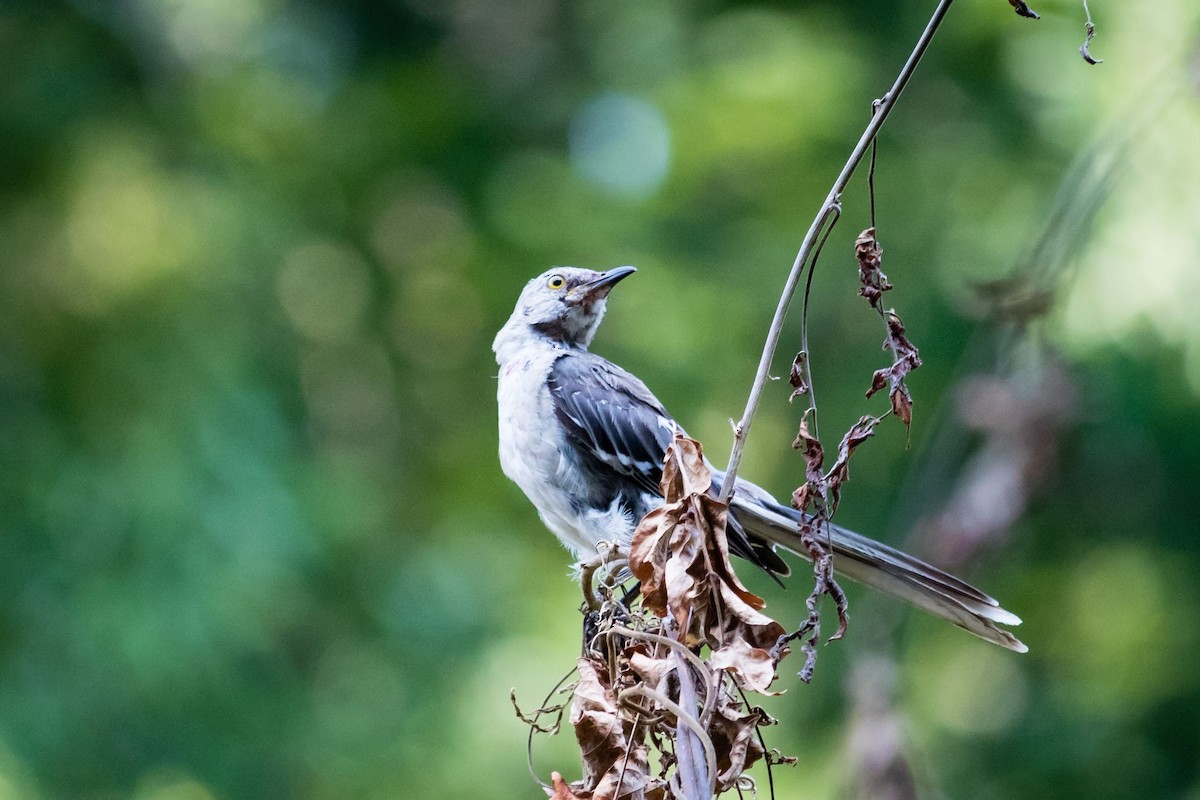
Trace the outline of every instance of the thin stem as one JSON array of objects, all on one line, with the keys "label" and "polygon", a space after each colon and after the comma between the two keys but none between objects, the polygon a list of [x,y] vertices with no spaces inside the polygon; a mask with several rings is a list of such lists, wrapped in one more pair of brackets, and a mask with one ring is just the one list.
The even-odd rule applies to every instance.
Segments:
[{"label": "thin stem", "polygon": [[[715,791],[715,783],[718,764],[713,743],[691,711],[687,710],[681,705],[672,701],[662,693],[648,688],[642,683],[623,690],[617,696],[617,704],[627,704],[630,697],[645,697],[675,715],[680,725],[693,733],[703,749],[708,783],[707,794],[697,794],[696,797],[712,797]],[[682,758],[685,754],[677,753],[677,757]]]},{"label": "thin stem", "polygon": [[803,364],[803,380],[808,389],[806,395],[808,407],[812,412],[812,435],[819,440],[819,432],[817,414],[817,405],[815,397],[815,384],[812,374],[812,361],[808,338],[808,317],[812,284],[815,274],[815,270],[820,256],[834,227],[840,218],[841,212],[841,204],[835,204],[830,210],[830,220],[812,255],[809,265],[802,304],[801,349],[806,355]]},{"label": "thin stem", "polygon": [[[688,757],[678,759],[677,773],[689,799],[705,800],[714,796],[716,763],[706,757],[702,763],[697,751],[702,747],[706,753],[712,745],[707,732],[696,733],[692,727],[680,719],[677,726],[676,736],[681,755],[685,752]],[[698,703],[695,680],[687,664],[674,650],[671,657],[676,663],[676,673],[679,684],[679,705],[694,714]]]},{"label": "thin stem", "polygon": [[[876,138],[871,144],[871,155],[868,173],[868,183],[870,206],[870,215],[871,227],[876,229],[876,210],[875,177],[878,142]],[[871,114],[873,116],[878,113],[881,100],[877,99],[872,102]]]},{"label": "thin stem", "polygon": [[733,493],[738,469],[751,425],[769,377],[771,363],[776,352],[787,310],[799,284],[800,277],[817,241],[820,231],[839,202],[841,194],[905,88],[925,53],[953,0],[939,0],[938,5],[891,88],[879,104],[878,112],[873,116],[830,190],[804,238],[787,279],[769,330],[753,384],[742,417],[735,426],[735,435],[720,499],[727,503]]}]

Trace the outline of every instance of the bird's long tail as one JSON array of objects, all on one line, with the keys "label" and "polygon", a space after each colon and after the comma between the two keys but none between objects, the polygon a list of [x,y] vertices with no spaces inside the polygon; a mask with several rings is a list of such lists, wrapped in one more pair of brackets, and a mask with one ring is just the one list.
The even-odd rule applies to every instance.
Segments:
[{"label": "bird's long tail", "polygon": [[[923,610],[942,618],[984,639],[1016,652],[1026,652],[1028,647],[1010,633],[996,625],[1016,626],[1022,622],[1018,617],[1002,608],[996,600],[963,581],[914,557],[872,539],[836,526],[832,526],[833,562],[836,573],[904,600]],[[778,503],[764,489],[740,480],[731,508],[737,521],[751,538],[758,538],[805,557],[798,530],[799,512]]]}]

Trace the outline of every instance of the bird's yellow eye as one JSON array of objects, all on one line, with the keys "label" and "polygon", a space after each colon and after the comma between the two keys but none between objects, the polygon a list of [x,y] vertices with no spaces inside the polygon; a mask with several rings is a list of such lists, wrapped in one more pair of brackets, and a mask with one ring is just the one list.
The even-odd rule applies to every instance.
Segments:
[{"label": "bird's yellow eye", "polygon": [[565,285],[565,278],[561,275],[556,274],[550,277],[547,282],[548,288],[555,290],[562,289]]}]

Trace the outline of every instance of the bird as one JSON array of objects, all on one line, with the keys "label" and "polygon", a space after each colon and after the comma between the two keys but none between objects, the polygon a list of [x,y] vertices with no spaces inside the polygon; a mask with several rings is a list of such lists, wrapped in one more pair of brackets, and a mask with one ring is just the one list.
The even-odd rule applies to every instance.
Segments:
[{"label": "bird", "polygon": [[[629,544],[639,519],[663,503],[660,484],[667,447],[683,429],[639,378],[589,350],[614,286],[637,271],[630,265],[602,271],[566,266],[552,268],[526,283],[512,313],[492,342],[498,368],[499,461],[504,474],[524,492],[544,524],[578,560],[593,557],[602,543]],[[988,595],[960,579],[896,548],[833,524],[830,533],[835,573],[896,597],[1011,651],[1026,652],[1028,647],[1001,626],[1018,626],[1021,620]],[[730,549],[777,579],[791,572],[778,549],[808,557],[799,535],[800,512],[777,501],[768,491],[738,476],[730,503],[727,527]],[[726,473],[713,468],[713,491],[719,492]]]}]

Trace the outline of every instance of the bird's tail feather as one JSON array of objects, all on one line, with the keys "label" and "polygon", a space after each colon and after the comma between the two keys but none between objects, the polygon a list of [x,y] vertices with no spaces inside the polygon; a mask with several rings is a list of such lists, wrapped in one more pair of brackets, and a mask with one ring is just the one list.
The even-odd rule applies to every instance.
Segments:
[{"label": "bird's tail feather", "polygon": [[[996,625],[1020,625],[1021,619],[1002,608],[996,600],[963,581],[914,557],[869,538],[836,526],[831,526],[835,573],[902,599],[921,609],[944,619],[984,639],[1016,652],[1026,652],[1028,648],[1012,634]],[[799,540],[799,512],[779,504],[759,487],[740,482],[732,504],[732,512],[747,533],[802,556],[808,557]]]}]

